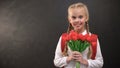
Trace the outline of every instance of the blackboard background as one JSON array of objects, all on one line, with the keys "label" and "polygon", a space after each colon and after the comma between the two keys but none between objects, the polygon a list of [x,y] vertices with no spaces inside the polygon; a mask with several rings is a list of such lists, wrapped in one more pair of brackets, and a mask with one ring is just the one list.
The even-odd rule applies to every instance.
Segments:
[{"label": "blackboard background", "polygon": [[120,7],[119,9],[120,4],[119,0],[0,0],[0,68],[56,68],[53,63],[55,49],[59,38],[62,33],[66,32],[68,24],[67,17],[67,9],[70,4],[77,2],[81,2],[85,3],[88,7],[90,15],[89,26],[90,24],[90,31],[99,35],[100,45],[101,45],[101,49],[104,59],[104,67],[102,68],[111,68],[119,66],[119,62],[120,54],[119,56],[120,45],[119,40],[120,42],[120,32],[119,28],[120,24]]}]

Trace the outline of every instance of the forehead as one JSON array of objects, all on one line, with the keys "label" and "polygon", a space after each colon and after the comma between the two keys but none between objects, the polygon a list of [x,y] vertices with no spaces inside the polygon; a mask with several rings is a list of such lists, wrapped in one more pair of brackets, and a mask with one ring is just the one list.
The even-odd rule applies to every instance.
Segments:
[{"label": "forehead", "polygon": [[70,14],[68,15],[74,15],[75,16],[82,15],[86,15],[86,13],[85,9],[81,7],[82,8],[71,8],[68,13]]}]

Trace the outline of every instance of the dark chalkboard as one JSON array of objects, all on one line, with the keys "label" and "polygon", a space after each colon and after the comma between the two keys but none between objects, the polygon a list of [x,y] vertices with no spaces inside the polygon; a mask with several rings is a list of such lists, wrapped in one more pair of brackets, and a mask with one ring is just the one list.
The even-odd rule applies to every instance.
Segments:
[{"label": "dark chalkboard", "polygon": [[99,35],[101,49],[104,59],[104,68],[111,68],[119,65],[117,57],[118,58],[120,57],[117,52],[118,52],[120,46],[118,45],[120,40],[119,24],[120,22],[120,10],[118,6],[120,6],[119,1],[111,0],[61,0],[0,0],[0,68],[55,68],[54,63],[53,65],[54,54],[57,43],[60,36],[63,32],[66,32],[68,26],[67,15],[67,9],[70,4],[77,2],[81,2],[85,3],[88,7],[90,15],[89,26],[90,24],[90,31]]}]

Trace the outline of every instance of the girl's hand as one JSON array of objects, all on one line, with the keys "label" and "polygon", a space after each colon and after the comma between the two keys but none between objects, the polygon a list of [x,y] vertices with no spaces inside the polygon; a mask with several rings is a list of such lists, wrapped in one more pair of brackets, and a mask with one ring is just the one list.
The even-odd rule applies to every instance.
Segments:
[{"label": "girl's hand", "polygon": [[73,60],[75,60],[74,56],[75,52],[74,50],[71,54],[71,56],[70,54],[67,58],[67,63],[68,63]]},{"label": "girl's hand", "polygon": [[79,52],[75,51],[71,54],[73,54],[73,58],[74,60],[83,64],[88,65],[88,61],[81,56],[83,55]]},{"label": "girl's hand", "polygon": [[67,63],[68,63],[73,60],[73,56],[71,55],[67,57]]},{"label": "girl's hand", "polygon": [[74,60],[73,55],[73,53],[67,57],[67,63],[68,63],[73,60]]}]

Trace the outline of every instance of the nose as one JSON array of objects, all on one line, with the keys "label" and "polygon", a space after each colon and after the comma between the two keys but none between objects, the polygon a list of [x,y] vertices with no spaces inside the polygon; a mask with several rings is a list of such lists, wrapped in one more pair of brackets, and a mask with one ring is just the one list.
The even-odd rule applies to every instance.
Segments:
[{"label": "nose", "polygon": [[77,22],[80,22],[80,19],[78,18],[77,17],[75,21]]}]

